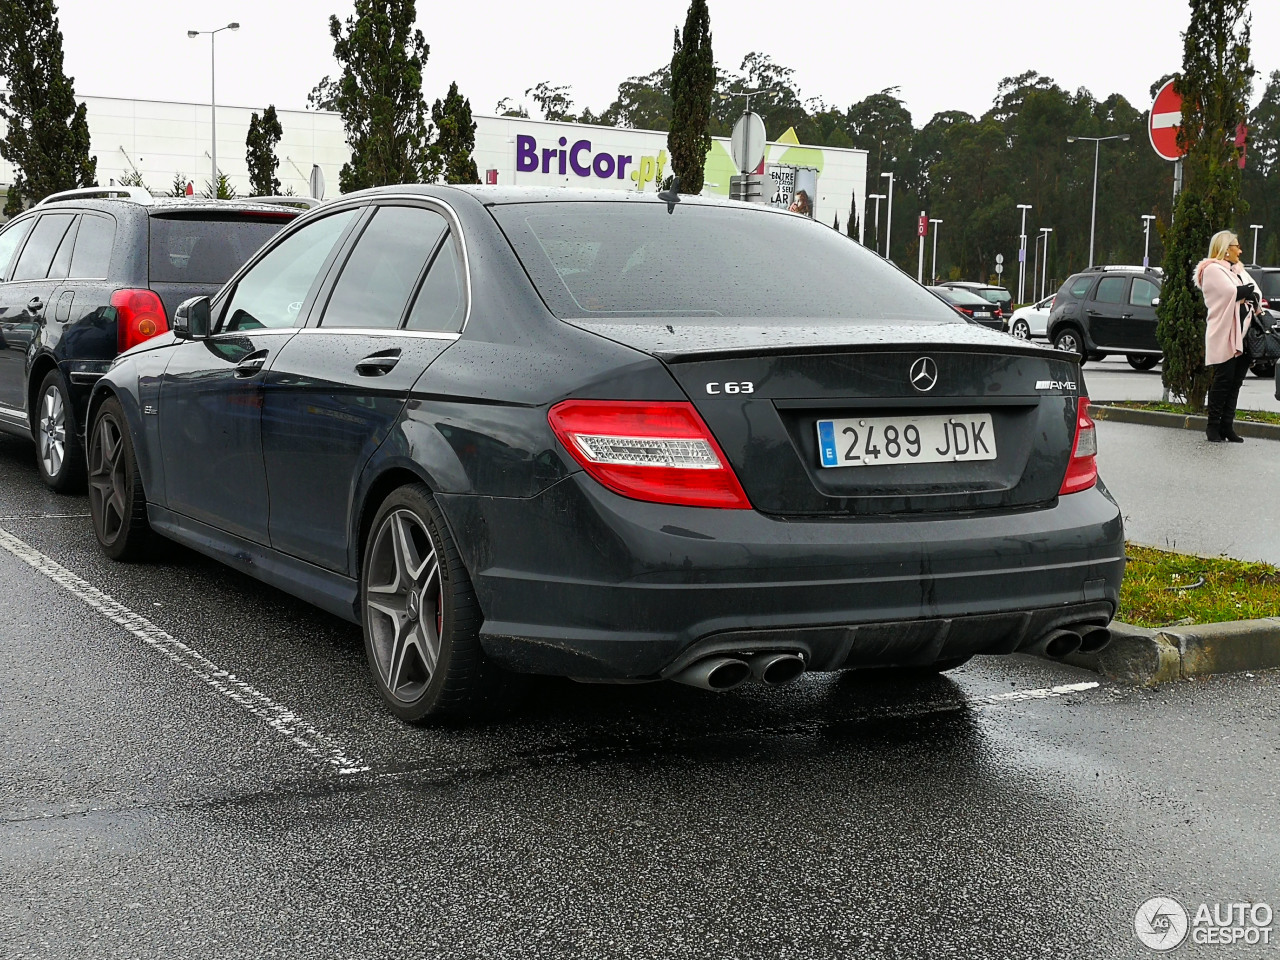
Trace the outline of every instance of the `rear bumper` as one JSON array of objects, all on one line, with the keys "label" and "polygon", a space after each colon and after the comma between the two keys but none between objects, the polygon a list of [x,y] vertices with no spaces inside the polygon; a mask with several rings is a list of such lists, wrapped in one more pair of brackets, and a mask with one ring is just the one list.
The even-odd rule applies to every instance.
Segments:
[{"label": "rear bumper", "polygon": [[639,678],[664,676],[695,651],[800,648],[813,669],[838,669],[847,666],[923,662],[980,652],[1009,653],[1060,623],[1108,622],[1115,612],[1125,562],[1120,510],[1101,486],[1058,499],[1051,506],[961,516],[782,520],[753,511],[686,508],[643,503],[616,496],[578,473],[531,499],[438,496],[473,580],[485,619],[480,636],[487,655],[513,670],[594,678]]}]

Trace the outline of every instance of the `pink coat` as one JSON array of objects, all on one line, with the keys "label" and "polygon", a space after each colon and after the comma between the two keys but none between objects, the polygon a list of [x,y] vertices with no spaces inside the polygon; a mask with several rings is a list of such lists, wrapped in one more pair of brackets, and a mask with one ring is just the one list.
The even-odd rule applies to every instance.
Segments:
[{"label": "pink coat", "polygon": [[1195,283],[1202,291],[1208,311],[1205,339],[1205,361],[1208,366],[1222,363],[1243,354],[1243,327],[1240,320],[1236,289],[1241,284],[1257,285],[1240,263],[1231,264],[1224,259],[1205,258],[1195,268]]}]

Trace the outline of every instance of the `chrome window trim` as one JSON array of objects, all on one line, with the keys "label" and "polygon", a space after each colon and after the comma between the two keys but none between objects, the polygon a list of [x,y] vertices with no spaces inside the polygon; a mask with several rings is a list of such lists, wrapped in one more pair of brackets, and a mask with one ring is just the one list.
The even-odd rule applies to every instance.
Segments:
[{"label": "chrome window trim", "polygon": [[[257,337],[271,335],[296,334],[303,328],[291,326],[289,327],[261,327],[243,330],[221,331],[198,340],[219,340],[224,338],[252,336]],[[175,340],[176,344],[192,342],[198,342],[197,338],[179,338]]]},{"label": "chrome window trim", "polygon": [[331,328],[321,326],[299,328],[297,333],[316,335],[321,334],[396,337],[409,337],[413,338],[455,341],[460,338],[461,334],[431,331],[419,331],[396,328],[370,327],[339,327]]}]

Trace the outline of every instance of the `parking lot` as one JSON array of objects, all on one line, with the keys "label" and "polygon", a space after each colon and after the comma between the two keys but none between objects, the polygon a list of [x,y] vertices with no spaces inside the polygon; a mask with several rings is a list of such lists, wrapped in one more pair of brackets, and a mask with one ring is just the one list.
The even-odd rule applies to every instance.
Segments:
[{"label": "parking lot", "polygon": [[[88,524],[86,499],[50,494],[34,475],[30,444],[0,438],[0,722],[5,732],[0,749],[0,934],[9,957],[121,956],[806,957],[961,955],[986,957],[1150,955],[1134,938],[1134,909],[1150,897],[1167,893],[1184,903],[1280,901],[1275,879],[1280,837],[1274,823],[1280,684],[1275,676],[1232,676],[1149,691],[1114,687],[1079,669],[1023,657],[981,658],[945,677],[914,681],[873,674],[815,675],[781,690],[749,685],[722,696],[668,683],[625,687],[541,681],[521,711],[491,723],[412,729],[388,715],[372,691],[358,629],[175,546],[145,565],[114,565],[101,557]],[[1193,956],[1258,956],[1263,947],[1187,944],[1179,950]]]}]

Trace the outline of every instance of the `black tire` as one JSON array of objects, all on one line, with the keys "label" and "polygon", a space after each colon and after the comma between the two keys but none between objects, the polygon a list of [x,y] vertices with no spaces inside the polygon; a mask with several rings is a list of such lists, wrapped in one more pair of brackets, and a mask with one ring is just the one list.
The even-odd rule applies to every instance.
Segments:
[{"label": "black tire", "polygon": [[1276,372],[1276,363],[1272,361],[1257,361],[1250,365],[1251,372],[1257,377],[1265,379],[1270,379],[1274,377]]},{"label": "black tire", "polygon": [[89,432],[88,479],[90,509],[95,536],[107,556],[116,561],[133,561],[145,557],[151,537],[151,531],[146,512],[146,501],[127,420],[118,399],[112,397],[105,400],[96,412]]},{"label": "black tire", "polygon": [[503,697],[512,690],[511,676],[485,660],[478,637],[482,616],[472,583],[437,505],[426,486],[415,484],[397,489],[379,506],[363,545],[360,595],[366,654],[376,689],[393,714],[415,725],[504,705]]},{"label": "black tire", "polygon": [[86,479],[85,451],[79,439],[67,389],[59,371],[53,368],[44,378],[40,385],[32,415],[32,430],[36,445],[36,460],[39,473],[45,484],[58,493],[79,493],[85,489]]},{"label": "black tire", "polygon": [[1085,364],[1086,358],[1083,333],[1075,326],[1068,325],[1060,328],[1053,335],[1053,346],[1057,349],[1073,354],[1078,357],[1081,365]]},{"label": "black tire", "polygon": [[1162,358],[1157,356],[1143,355],[1127,355],[1127,362],[1133,369],[1141,371],[1147,371],[1153,369]]},{"label": "black tire", "polygon": [[1020,318],[1014,321],[1010,332],[1016,338],[1027,341],[1031,340],[1031,334],[1029,326],[1026,320]]}]

